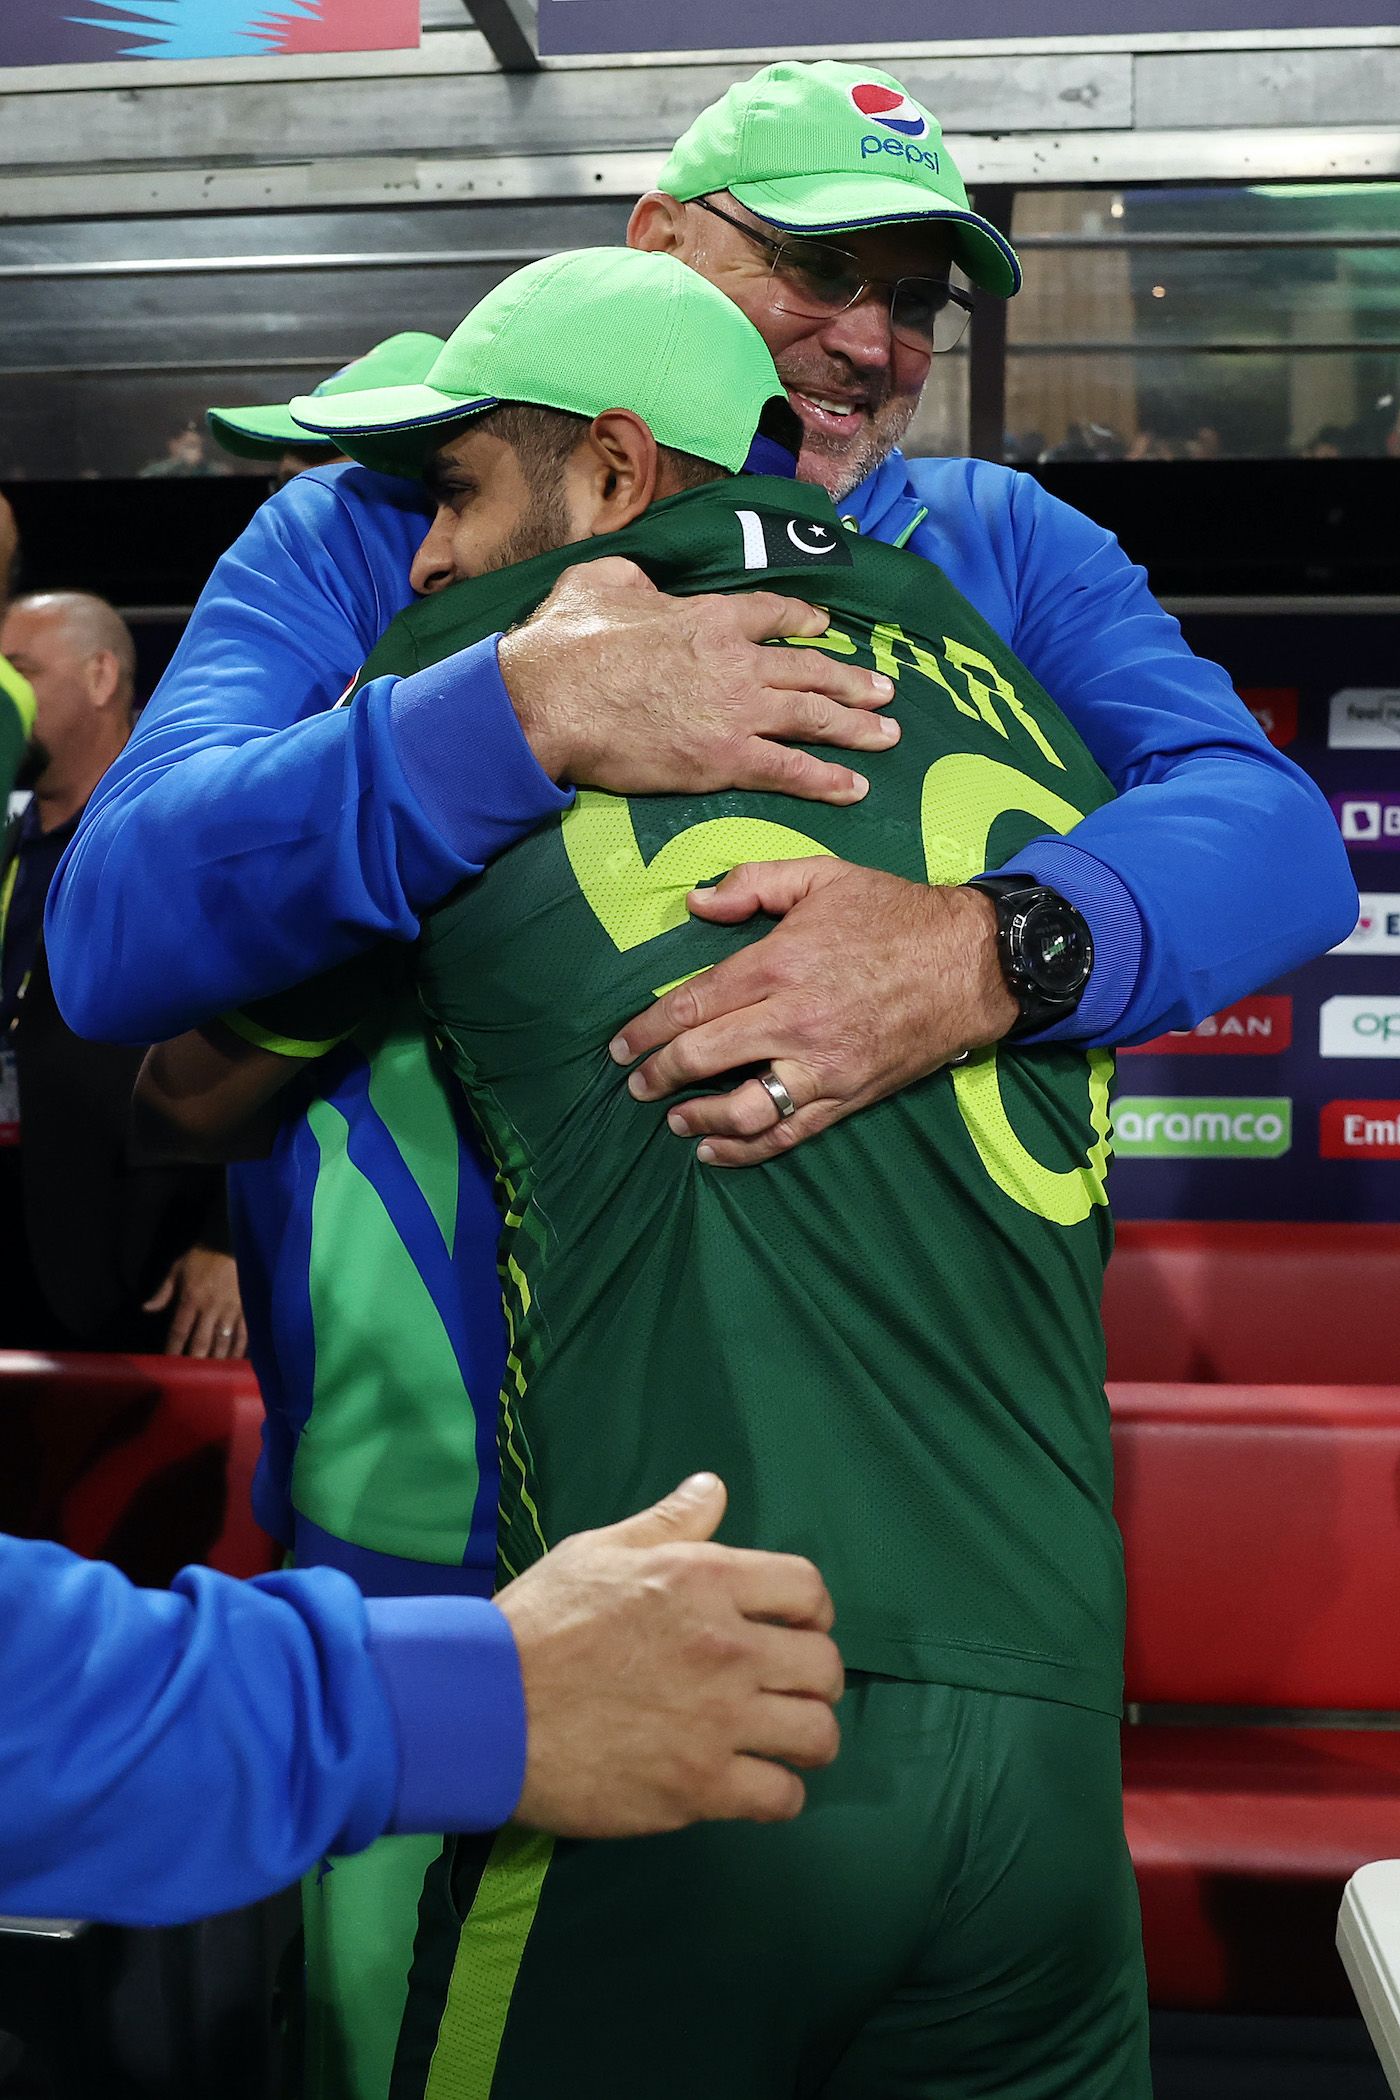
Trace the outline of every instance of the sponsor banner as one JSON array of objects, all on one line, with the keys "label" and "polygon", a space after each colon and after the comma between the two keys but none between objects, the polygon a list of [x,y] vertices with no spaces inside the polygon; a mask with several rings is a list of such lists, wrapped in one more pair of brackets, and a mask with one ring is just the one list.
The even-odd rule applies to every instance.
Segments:
[{"label": "sponsor banner", "polygon": [[1293,1040],[1293,1001],[1290,995],[1266,994],[1242,1000],[1186,1030],[1174,1031],[1121,1051],[1119,1055],[1203,1055],[1278,1054],[1290,1048]]},{"label": "sponsor banner", "polygon": [[[972,38],[1065,36],[1394,26],[1394,0],[982,0],[975,8],[965,0],[865,0],[857,21],[862,48],[875,53],[882,45]],[[687,6],[658,7],[655,0],[538,0],[540,48],[547,55],[627,53],[655,50],[756,50],[765,54],[823,45],[850,48],[854,19],[846,0],[768,0],[759,8],[749,0],[694,0]]]},{"label": "sponsor banner", "polygon": [[109,62],[115,59],[195,59],[413,48],[420,44],[420,0],[85,0],[14,0],[0,11],[0,66]]},{"label": "sponsor banner", "polygon": [[1384,791],[1367,795],[1333,794],[1330,800],[1345,842],[1355,849],[1400,850],[1400,791]]},{"label": "sponsor banner", "polygon": [[1115,1153],[1124,1158],[1193,1159],[1276,1159],[1289,1151],[1292,1138],[1292,1100],[1286,1097],[1122,1096],[1113,1108],[1113,1140]]},{"label": "sponsor banner", "polygon": [[1257,1155],[1193,1157],[1155,1127],[1142,1157],[1130,1137],[1110,1175],[1109,1196],[1119,1218],[1400,1222],[1400,1169],[1389,1152],[1385,1128],[1398,1112],[1388,1100],[1335,1102],[1342,1096],[1400,1096],[1400,1036],[1400,744],[1379,741],[1389,696],[1400,694],[1400,616],[1393,610],[1360,612],[1350,603],[1344,610],[1183,611],[1183,631],[1197,653],[1225,666],[1232,683],[1276,743],[1290,732],[1291,696],[1297,694],[1297,721],[1286,751],[1312,778],[1345,829],[1361,896],[1357,925],[1337,949],[1307,962],[1264,992],[1293,998],[1292,1041],[1278,1055],[1214,1066],[1196,1061],[1242,1039],[1199,1028],[1142,1046],[1118,1065],[1122,1094],[1179,1097],[1266,1089],[1291,1100],[1294,1142],[1271,1166]]},{"label": "sponsor banner", "polygon": [[1360,895],[1360,915],[1348,936],[1329,952],[1335,955],[1400,955],[1400,890],[1361,890]]},{"label": "sponsor banner", "polygon": [[1333,748],[1379,749],[1400,752],[1400,687],[1356,688],[1343,689],[1332,696],[1329,704],[1328,745]]},{"label": "sponsor banner", "polygon": [[1244,687],[1239,689],[1239,696],[1271,742],[1280,748],[1294,742],[1298,732],[1300,695],[1297,687]]},{"label": "sponsor banner", "polygon": [[1360,909],[1357,925],[1346,939],[1329,952],[1334,955],[1383,956],[1400,955],[1400,893],[1363,893],[1359,896]]},{"label": "sponsor banner", "polygon": [[1319,1046],[1322,1058],[1400,1058],[1400,998],[1378,995],[1337,995],[1325,1001],[1321,1009]]},{"label": "sponsor banner", "polygon": [[1400,1099],[1367,1100],[1329,1100],[1321,1110],[1319,1155],[1325,1159],[1383,1159],[1400,1161]]}]

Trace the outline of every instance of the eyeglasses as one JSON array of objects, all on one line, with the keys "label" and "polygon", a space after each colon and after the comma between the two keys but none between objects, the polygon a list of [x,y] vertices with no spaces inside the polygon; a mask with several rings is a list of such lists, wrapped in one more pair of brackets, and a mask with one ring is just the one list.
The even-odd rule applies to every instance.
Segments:
[{"label": "eyeglasses", "polygon": [[893,280],[869,276],[856,256],[841,248],[805,239],[776,241],[702,198],[691,199],[699,208],[724,221],[771,254],[770,301],[775,310],[815,320],[829,319],[855,305],[870,292],[877,289],[888,296],[891,331],[896,341],[927,355],[951,351],[963,336],[975,304],[970,294],[937,277],[905,277]]}]

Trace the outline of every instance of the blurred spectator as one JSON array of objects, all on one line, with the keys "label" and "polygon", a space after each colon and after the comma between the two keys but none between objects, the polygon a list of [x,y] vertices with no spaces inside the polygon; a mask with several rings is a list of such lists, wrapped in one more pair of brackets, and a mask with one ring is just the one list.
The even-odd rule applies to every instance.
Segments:
[{"label": "blurred spectator", "polygon": [[1141,462],[1147,461],[1158,462],[1176,460],[1180,455],[1172,442],[1165,436],[1149,427],[1144,427],[1137,432],[1123,455],[1128,461]]},{"label": "blurred spectator", "polygon": [[1043,451],[1039,456],[1041,463],[1063,463],[1119,460],[1125,456],[1125,441],[1119,433],[1110,427],[1089,421],[1071,423],[1060,443]]},{"label": "blurred spectator", "polygon": [[245,1339],[234,1264],[229,1254],[222,1171],[147,1165],[134,1155],[129,1135],[130,1102],[143,1048],[91,1044],[69,1032],[53,1000],[41,924],[48,886],[87,800],[131,733],[136,649],[127,626],[104,600],[74,592],[21,598],[10,607],[0,628],[0,648],[33,688],[36,710],[28,773],[33,799],[7,827],[0,894],[0,1347],[156,1350],[220,1358],[243,1352]]},{"label": "blurred spectator", "polygon": [[1046,450],[1046,438],[1040,429],[1032,429],[1024,432],[1007,432],[1004,437],[1004,449],[1003,456],[1006,463],[1017,465],[1029,465],[1038,462]]},{"label": "blurred spectator", "polygon": [[1187,459],[1202,460],[1215,460],[1223,457],[1223,442],[1219,430],[1211,425],[1202,422],[1185,442],[1184,455]]},{"label": "blurred spectator", "polygon": [[1339,459],[1345,456],[1348,447],[1349,433],[1343,425],[1329,424],[1321,427],[1311,441],[1302,449],[1301,457],[1308,459]]},{"label": "blurred spectator", "polygon": [[230,470],[224,465],[209,458],[204,434],[191,422],[166,441],[166,457],[148,463],[139,469],[138,478],[203,478],[226,475]]}]

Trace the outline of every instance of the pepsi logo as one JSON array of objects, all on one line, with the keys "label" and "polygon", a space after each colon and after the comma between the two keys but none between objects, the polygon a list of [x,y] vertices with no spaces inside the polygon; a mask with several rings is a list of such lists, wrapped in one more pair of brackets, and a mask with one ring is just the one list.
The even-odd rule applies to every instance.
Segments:
[{"label": "pepsi logo", "polygon": [[856,84],[850,90],[851,99],[857,111],[866,119],[877,123],[909,139],[923,138],[928,132],[928,120],[912,101],[899,91],[874,82]]}]

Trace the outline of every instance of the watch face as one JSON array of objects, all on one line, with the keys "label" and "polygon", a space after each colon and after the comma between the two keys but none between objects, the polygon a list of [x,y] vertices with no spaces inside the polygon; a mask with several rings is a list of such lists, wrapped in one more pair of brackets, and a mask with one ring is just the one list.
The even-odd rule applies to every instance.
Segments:
[{"label": "watch face", "polygon": [[1049,998],[1067,997],[1082,988],[1091,964],[1091,950],[1081,918],[1070,906],[1049,901],[1031,905],[1022,924],[1020,946],[1028,972],[1036,985]]}]

